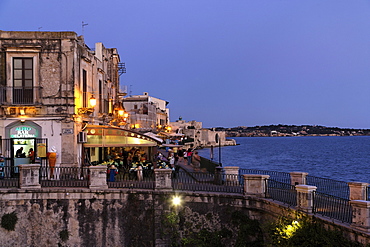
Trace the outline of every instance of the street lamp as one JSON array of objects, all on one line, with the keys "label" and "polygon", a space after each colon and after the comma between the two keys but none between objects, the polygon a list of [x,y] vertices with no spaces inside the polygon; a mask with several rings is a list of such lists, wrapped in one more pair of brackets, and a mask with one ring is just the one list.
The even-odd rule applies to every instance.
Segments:
[{"label": "street lamp", "polygon": [[92,95],[91,96],[89,100],[90,105],[93,109],[95,107],[97,102],[96,98]]},{"label": "street lamp", "polygon": [[96,106],[97,102],[96,98],[92,95],[91,96],[89,100],[89,103],[90,107],[86,107],[78,108],[78,114],[80,115],[84,114],[88,114],[88,115],[94,112],[94,107]]}]

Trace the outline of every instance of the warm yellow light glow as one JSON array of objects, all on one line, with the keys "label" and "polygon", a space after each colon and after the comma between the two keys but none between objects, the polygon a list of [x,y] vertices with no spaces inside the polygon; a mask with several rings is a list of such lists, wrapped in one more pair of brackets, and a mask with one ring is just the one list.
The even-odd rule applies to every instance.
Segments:
[{"label": "warm yellow light glow", "polygon": [[171,131],[169,130],[173,129],[169,126],[168,125],[167,130]]},{"label": "warm yellow light glow", "polygon": [[135,128],[140,128],[140,124],[135,124]]},{"label": "warm yellow light glow", "polygon": [[283,236],[282,237],[287,239],[291,238],[294,234],[301,226],[299,222],[295,220],[293,221],[292,221],[291,225],[286,225],[285,228],[281,229],[281,233],[279,233]]},{"label": "warm yellow light glow", "polygon": [[89,100],[90,105],[91,107],[95,107],[97,102],[96,98],[92,95],[90,99]]},{"label": "warm yellow light glow", "polygon": [[20,113],[21,115],[25,115],[25,110],[24,109],[20,109]]},{"label": "warm yellow light glow", "polygon": [[172,199],[172,203],[174,206],[178,206],[181,205],[181,198],[178,196],[174,196]]},{"label": "warm yellow light glow", "polygon": [[121,110],[118,110],[118,115],[122,117],[123,116],[124,116],[125,111],[123,109],[119,109]]},{"label": "warm yellow light glow", "polygon": [[128,118],[128,114],[129,115],[126,111],[123,116],[125,117],[123,118]]}]

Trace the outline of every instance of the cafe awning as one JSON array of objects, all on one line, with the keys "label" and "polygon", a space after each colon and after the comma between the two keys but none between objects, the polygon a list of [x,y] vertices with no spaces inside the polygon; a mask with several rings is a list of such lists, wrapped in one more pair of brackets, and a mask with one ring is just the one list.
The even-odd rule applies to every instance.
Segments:
[{"label": "cafe awning", "polygon": [[88,125],[84,130],[87,134],[87,142],[83,145],[86,147],[138,147],[142,146],[151,147],[159,145],[161,143],[154,139],[150,137],[137,132],[131,130],[123,129],[117,127],[97,125]]}]

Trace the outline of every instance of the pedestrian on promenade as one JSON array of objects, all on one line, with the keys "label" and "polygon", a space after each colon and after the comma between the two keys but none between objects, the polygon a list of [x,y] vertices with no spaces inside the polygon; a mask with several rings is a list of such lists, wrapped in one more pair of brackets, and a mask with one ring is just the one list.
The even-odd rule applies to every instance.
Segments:
[{"label": "pedestrian on promenade", "polygon": [[187,155],[186,156],[188,161],[188,165],[190,166],[192,162],[192,153],[193,155],[191,148],[189,148],[187,152]]},{"label": "pedestrian on promenade", "polygon": [[201,159],[200,156],[199,156],[197,151],[195,151],[192,157],[192,162],[194,169],[194,171],[199,171],[200,169],[200,163]]},{"label": "pedestrian on promenade", "polygon": [[108,181],[113,182],[115,181],[115,177],[118,173],[118,169],[116,168],[114,164],[112,164],[108,170],[107,172],[109,176],[109,177]]}]

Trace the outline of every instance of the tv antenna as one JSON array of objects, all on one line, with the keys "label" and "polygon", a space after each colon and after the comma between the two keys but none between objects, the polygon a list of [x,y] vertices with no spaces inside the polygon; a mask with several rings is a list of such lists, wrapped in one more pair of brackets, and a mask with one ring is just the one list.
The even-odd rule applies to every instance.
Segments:
[{"label": "tv antenna", "polygon": [[84,27],[88,25],[88,23],[84,23],[84,21],[82,21],[82,35],[84,35]]}]

